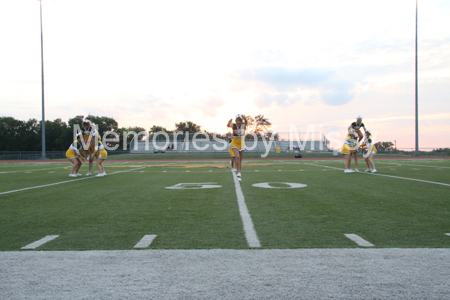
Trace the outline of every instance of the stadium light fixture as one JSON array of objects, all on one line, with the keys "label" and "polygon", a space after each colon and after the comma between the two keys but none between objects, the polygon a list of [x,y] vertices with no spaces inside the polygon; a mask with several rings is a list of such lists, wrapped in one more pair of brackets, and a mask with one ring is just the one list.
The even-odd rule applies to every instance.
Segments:
[{"label": "stadium light fixture", "polygon": [[41,81],[42,103],[42,121],[41,125],[42,135],[42,159],[46,159],[46,155],[45,130],[45,103],[44,98],[45,100],[44,93],[44,66],[43,45],[43,36],[42,15],[42,0],[39,0],[40,4],[40,24],[41,46]]}]

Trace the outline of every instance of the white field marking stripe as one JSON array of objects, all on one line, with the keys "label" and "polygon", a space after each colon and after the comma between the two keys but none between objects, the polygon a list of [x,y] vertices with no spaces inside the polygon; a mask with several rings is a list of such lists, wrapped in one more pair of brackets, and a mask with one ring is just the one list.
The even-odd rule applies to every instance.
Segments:
[{"label": "white field marking stripe", "polygon": [[[77,179],[69,180],[61,182],[54,183],[43,185],[31,187],[15,190],[8,191],[4,192],[1,192],[0,195],[6,194],[23,191],[33,189],[51,186],[56,185],[73,182],[82,180],[96,178],[96,176],[89,176],[91,177],[86,177]],[[114,172],[112,173],[108,173],[108,177],[110,175],[118,174],[119,173],[132,171],[144,168],[145,167],[141,167],[139,168],[121,171]]]},{"label": "white field marking stripe", "polygon": [[450,233],[444,233],[448,236],[450,236]]},{"label": "white field marking stripe", "polygon": [[374,245],[355,234],[344,234],[346,237],[353,241],[357,244],[362,247],[374,247]]},{"label": "white field marking stripe", "polygon": [[133,247],[136,248],[147,248],[153,241],[157,236],[158,235],[146,235]]},{"label": "white field marking stripe", "polygon": [[[381,176],[407,180],[434,184],[446,186],[450,186],[450,184],[443,183],[430,181],[423,180],[411,178],[402,177],[389,175],[376,173],[363,172],[359,172],[360,174],[373,175]],[[331,167],[322,165],[310,164],[306,164],[309,165],[318,166],[323,167],[341,170],[345,170],[341,168]]]},{"label": "white field marking stripe", "polygon": [[59,235],[49,235],[39,240],[25,246],[20,249],[35,249],[40,246],[59,237]]},{"label": "white field marking stripe", "polygon": [[260,242],[257,236],[251,217],[249,213],[246,205],[244,196],[235,172],[231,172],[233,176],[234,180],[238,203],[240,215],[242,220],[245,234],[249,247],[257,248],[261,246]]},{"label": "white field marking stripe", "polygon": [[48,168],[42,169],[26,170],[14,171],[0,172],[0,174],[14,173],[27,172],[31,172],[45,170],[60,169],[64,169],[64,167],[59,167],[55,168]]},{"label": "white field marking stripe", "polygon": [[424,167],[437,168],[441,168],[450,169],[450,167],[445,167],[435,166],[419,165],[408,164],[400,163],[386,163],[378,162],[377,160],[377,164],[401,164],[403,166],[407,166]]}]

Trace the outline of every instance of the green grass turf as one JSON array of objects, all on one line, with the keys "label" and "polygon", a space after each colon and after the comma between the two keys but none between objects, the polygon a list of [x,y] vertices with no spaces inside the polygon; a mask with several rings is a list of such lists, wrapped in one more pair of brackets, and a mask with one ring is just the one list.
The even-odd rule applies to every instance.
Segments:
[{"label": "green grass turf", "polygon": [[[228,159],[229,157],[228,153],[174,153],[169,152],[165,153],[136,154],[125,154],[111,155],[110,158],[117,160],[156,160],[179,159],[187,160],[200,159]],[[321,153],[317,152],[302,152],[300,153],[303,159],[314,158],[335,158],[332,152],[325,152]],[[284,153],[268,153],[266,159],[276,159],[293,158],[299,153],[294,153],[292,152],[288,153],[282,152]],[[263,153],[245,153],[245,158],[252,158],[250,159],[262,158]],[[378,157],[397,157],[401,156],[404,157],[409,155],[401,154],[379,154]]]},{"label": "green grass turf", "polygon": [[[70,163],[0,163],[0,193],[15,190],[69,181],[65,183],[10,193],[0,194],[0,251],[16,250],[47,235],[61,235],[56,239],[41,246],[37,250],[76,250],[131,249],[146,234],[158,235],[149,248],[154,249],[248,249],[239,212],[234,181],[227,162],[147,162],[131,161],[120,163],[105,163],[108,176],[101,178],[68,178]],[[343,161],[247,161],[243,169],[241,187],[262,248],[284,249],[289,248],[350,248],[359,247],[343,235],[347,233],[357,234],[380,248],[406,247],[411,248],[430,247],[435,248],[450,247],[450,219],[448,204],[449,186],[382,176],[388,175],[450,184],[450,160],[431,159],[427,160],[376,160],[379,175],[367,174],[343,174]],[[180,183],[195,183],[214,182],[223,187],[210,189],[165,189]],[[263,182],[272,182],[272,186],[287,187],[283,182],[302,183],[308,187],[293,189],[265,189],[251,186]],[[365,170],[364,162],[360,160],[359,170]],[[88,168],[84,164],[80,173],[85,174]]]}]

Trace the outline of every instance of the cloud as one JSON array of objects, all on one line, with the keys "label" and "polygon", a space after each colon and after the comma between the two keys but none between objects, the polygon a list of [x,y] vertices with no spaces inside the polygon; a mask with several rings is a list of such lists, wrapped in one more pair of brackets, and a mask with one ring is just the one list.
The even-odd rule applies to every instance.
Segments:
[{"label": "cloud", "polygon": [[294,69],[283,67],[262,67],[262,68],[243,70],[238,74],[241,80],[257,82],[263,83],[266,87],[275,89],[276,91],[287,92],[295,91],[302,86],[309,87],[314,86],[328,79],[332,74],[332,72],[328,70],[312,69]]},{"label": "cloud", "polygon": [[217,116],[220,112],[219,108],[225,105],[225,102],[221,97],[217,96],[210,96],[207,98],[202,100],[200,105],[197,106],[197,109],[202,112],[204,116],[213,117]]},{"label": "cloud", "polygon": [[[329,69],[298,69],[283,67],[262,67],[253,69],[240,70],[235,75],[239,85],[243,87],[242,82],[247,82],[247,88],[257,89],[259,95],[254,100],[254,104],[261,108],[269,106],[274,102],[282,106],[286,106],[298,102],[300,98],[299,93],[308,90],[312,90],[319,94],[321,99],[324,104],[334,106],[343,105],[353,100],[354,96],[350,92],[354,87],[357,82],[341,77],[336,71]],[[298,96],[288,96],[293,94]]]},{"label": "cloud", "polygon": [[296,95],[290,96],[289,94],[283,93],[277,93],[273,94],[267,93],[262,93],[253,100],[254,104],[261,108],[269,107],[270,106],[274,103],[280,106],[288,106],[295,103],[300,101],[301,98],[300,95]]}]

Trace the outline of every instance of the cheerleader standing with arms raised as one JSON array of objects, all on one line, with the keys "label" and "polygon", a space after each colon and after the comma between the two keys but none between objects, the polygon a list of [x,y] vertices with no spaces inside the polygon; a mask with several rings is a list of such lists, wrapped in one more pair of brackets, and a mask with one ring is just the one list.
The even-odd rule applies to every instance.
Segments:
[{"label": "cheerleader standing with arms raised", "polygon": [[245,143],[245,131],[247,124],[247,120],[244,115],[238,114],[235,119],[235,123],[232,122],[231,118],[226,126],[232,129],[233,138],[230,147],[234,154],[235,158],[235,166],[237,174],[236,174],[238,181],[241,181],[241,172],[242,160],[244,155],[245,149],[244,151]]}]

